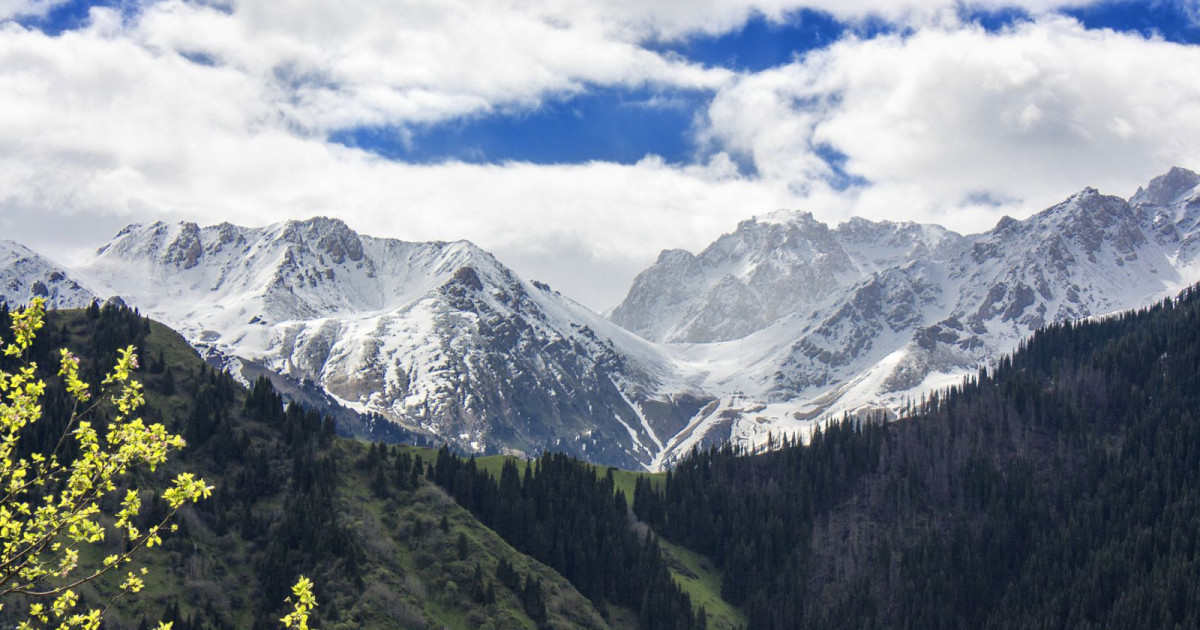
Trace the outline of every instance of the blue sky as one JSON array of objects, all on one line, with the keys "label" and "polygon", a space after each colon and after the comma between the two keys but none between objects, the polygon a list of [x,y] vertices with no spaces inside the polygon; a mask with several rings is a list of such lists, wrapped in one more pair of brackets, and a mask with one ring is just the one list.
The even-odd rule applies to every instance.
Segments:
[{"label": "blue sky", "polygon": [[[676,164],[694,160],[703,150],[688,133],[697,114],[708,101],[706,92],[690,90],[615,89],[592,85],[584,93],[546,101],[537,108],[463,119],[407,129],[407,135],[392,127],[365,127],[340,130],[331,134],[331,140],[375,152],[391,159],[419,162],[454,160],[481,162],[528,161],[538,163],[578,163],[598,160],[632,164],[651,153]],[[678,41],[648,43],[651,49],[677,54],[699,64],[753,73],[784,65],[812,50],[824,48],[849,35],[866,38],[899,32],[904,26],[873,18],[847,23],[824,11],[803,9],[788,13],[783,21],[775,22],[760,14],[753,15],[737,29],[718,34],[701,34]],[[1117,1],[1063,10],[1063,14],[1079,19],[1087,28],[1112,29],[1189,44],[1200,44],[1200,30],[1186,13],[1184,4],[1168,2],[1145,3]],[[960,10],[961,18],[994,32],[1031,18],[1029,12],[1017,7],[994,10]]]},{"label": "blue sky", "polygon": [[[391,159],[424,163],[454,160],[497,163],[512,160],[539,163],[580,163],[598,160],[632,164],[652,153],[672,163],[688,163],[705,151],[689,134],[694,119],[711,95],[703,91],[590,86],[584,93],[548,100],[535,109],[516,108],[513,112],[477,116],[402,130],[389,126],[359,127],[339,130],[329,135],[332,141],[370,151]],[[788,13],[783,21],[775,22],[755,13],[737,29],[718,34],[701,34],[678,41],[648,43],[648,48],[681,56],[695,63],[745,72],[758,72],[785,65],[808,52],[830,46],[848,35],[864,38],[897,33],[905,27],[879,19],[842,21],[826,11],[802,9]],[[1063,10],[1063,14],[1076,18],[1089,28],[1111,29],[1188,44],[1200,44],[1200,30],[1186,13],[1184,4],[1168,2],[1145,3],[1117,1]],[[1032,17],[1018,6],[993,10],[960,10],[960,18],[995,32]],[[78,21],[76,9],[69,20]]]},{"label": "blue sky", "polygon": [[[375,153],[388,159],[418,163],[432,163],[454,160],[478,163],[526,162],[552,164],[609,161],[630,165],[651,154],[680,165],[694,160],[706,150],[689,133],[695,118],[712,94],[703,90],[676,90],[642,86],[616,88],[589,84],[580,93],[548,97],[535,107],[519,107],[428,124],[401,126],[390,124],[348,127],[329,131],[329,141]],[[788,12],[776,20],[754,11],[738,26],[721,33],[700,33],[669,41],[647,41],[647,49],[680,56],[694,63],[744,72],[759,72],[790,63],[810,51],[825,48],[850,35],[864,39],[903,31],[907,26],[872,16],[847,21],[820,9],[802,8]],[[1061,13],[1079,20],[1087,28],[1116,30],[1188,44],[1200,44],[1200,28],[1187,11],[1187,3],[1166,1],[1142,2],[1119,0],[1062,9]],[[91,7],[111,7],[130,17],[141,7],[125,0],[75,0],[58,4],[44,14],[21,16],[16,22],[51,35],[87,27]],[[959,6],[955,11],[962,20],[996,32],[1032,18],[1030,12],[1018,6],[985,9]]]},{"label": "blue sky", "polygon": [[[937,222],[962,231],[985,230],[1003,215],[1025,216],[1089,184],[1120,195],[1175,164],[1200,168],[1200,30],[1197,0],[1111,1],[798,0],[506,3],[298,0],[285,7],[251,2],[0,0],[0,234],[73,261],[127,222],[157,219],[258,223],[323,214],[342,217],[362,232],[408,239],[472,239],[527,275],[541,278],[599,310],[619,301],[633,275],[666,247],[700,248],[738,221],[782,207],[805,208],[831,224],[852,216]],[[52,237],[43,228],[47,212],[71,228]]]}]

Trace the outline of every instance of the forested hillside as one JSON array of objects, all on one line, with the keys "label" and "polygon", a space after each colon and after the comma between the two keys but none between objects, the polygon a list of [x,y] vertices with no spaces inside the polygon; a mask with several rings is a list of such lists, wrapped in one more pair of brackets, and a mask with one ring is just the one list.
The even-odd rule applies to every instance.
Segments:
[{"label": "forested hillside", "polygon": [[806,447],[790,446],[759,456],[742,456],[727,447],[694,454],[669,475],[663,494],[639,483],[633,508],[668,539],[711,555],[724,574],[727,599],[745,609],[751,628],[852,627],[960,628],[965,627],[1194,627],[1200,623],[1200,543],[1200,352],[1200,291],[1193,289],[1149,309],[1088,323],[1055,325],[1040,331],[1016,353],[963,386],[916,403],[908,418],[888,425],[848,420],[831,426]]},{"label": "forested hillside", "polygon": [[693,611],[690,599],[673,580],[655,536],[633,526],[625,494],[616,490],[612,472],[600,479],[591,465],[560,454],[548,454],[519,470],[514,459],[506,460],[498,479],[475,465],[474,459],[464,461],[443,447],[438,453],[432,479],[448,490],[461,505],[468,508],[483,522],[519,550],[552,566],[603,610],[607,601],[636,611],[640,630],[687,630],[707,628],[707,616],[705,610]]},{"label": "forested hillside", "polygon": [[[105,629],[156,627],[158,620],[173,621],[175,630],[278,628],[290,586],[301,573],[315,579],[318,602],[313,628],[603,628],[611,626],[566,580],[544,565],[516,551],[425,478],[429,464],[412,449],[377,446],[335,438],[332,422],[295,406],[286,407],[264,379],[248,392],[225,374],[207,367],[177,334],[123,306],[109,305],[78,311],[51,312],[49,324],[40,332],[31,358],[43,367],[56,365],[52,352],[65,345],[82,354],[84,378],[95,383],[115,359],[117,347],[137,345],[143,366],[136,375],[148,388],[144,419],[162,422],[188,440],[188,447],[173,457],[169,465],[139,481],[144,493],[143,526],[163,515],[166,506],[148,492],[182,469],[194,472],[216,486],[212,497],[176,515],[180,530],[140,556],[150,570],[146,592],[120,600],[105,616]],[[44,417],[21,441],[25,453],[56,442],[70,409],[57,378],[47,369],[50,386],[43,402]],[[16,600],[5,600],[0,623],[7,628],[25,608]],[[9,311],[0,305],[0,336],[7,340]],[[113,536],[96,553],[109,554],[120,538]]]}]

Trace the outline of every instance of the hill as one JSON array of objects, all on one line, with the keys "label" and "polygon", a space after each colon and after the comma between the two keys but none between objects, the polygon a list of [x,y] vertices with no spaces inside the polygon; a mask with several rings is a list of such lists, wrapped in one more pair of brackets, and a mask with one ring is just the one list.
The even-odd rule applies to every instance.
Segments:
[{"label": "hill", "polygon": [[[247,392],[229,376],[206,365],[178,334],[122,306],[53,312],[35,345],[33,358],[43,365],[53,365],[49,352],[68,345],[84,356],[84,377],[94,382],[120,346],[135,344],[144,360],[137,376],[146,385],[147,404],[142,415],[184,435],[190,445],[140,485],[161,488],[176,470],[194,471],[216,487],[213,497],[176,515],[180,530],[140,557],[150,569],[147,591],[121,601],[106,616],[105,628],[133,629],[159,619],[174,621],[176,629],[277,628],[288,586],[302,573],[315,579],[319,603],[314,628],[623,628],[620,610],[611,624],[556,571],[516,551],[424,476],[428,461],[408,449],[373,445],[336,438],[331,421],[295,406],[286,407],[264,379]],[[46,375],[51,385],[44,402],[43,431],[30,438],[29,448],[51,437],[68,412],[54,375]],[[146,495],[146,521],[163,510],[161,502]],[[8,624],[20,605],[6,605],[0,613],[0,623]],[[495,576],[502,563],[516,580],[507,585]],[[100,555],[119,543],[115,537],[95,552]],[[0,307],[0,322],[7,332],[8,311]]]}]

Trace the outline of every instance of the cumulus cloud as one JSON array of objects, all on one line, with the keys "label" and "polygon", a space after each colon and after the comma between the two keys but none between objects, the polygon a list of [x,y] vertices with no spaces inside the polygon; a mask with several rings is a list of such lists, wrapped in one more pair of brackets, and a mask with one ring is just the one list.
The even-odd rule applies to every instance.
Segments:
[{"label": "cumulus cloud", "polygon": [[0,21],[17,17],[38,17],[43,16],[57,6],[65,4],[69,0],[0,0]]},{"label": "cumulus cloud", "polygon": [[[739,28],[752,16],[758,15],[775,22],[787,21],[795,12],[807,9],[825,12],[847,22],[855,22],[867,19],[879,19],[906,26],[916,26],[936,22],[953,21],[961,12],[976,10],[1018,9],[1037,14],[1064,8],[1096,4],[1102,0],[927,0],[654,0],[611,0],[604,2],[589,0],[558,0],[539,4],[552,19],[570,22],[584,21],[604,25],[608,33],[629,41],[676,40],[700,33],[719,35]],[[1192,2],[1196,0],[1176,0],[1180,2]]]},{"label": "cumulus cloud", "polygon": [[[126,221],[163,219],[256,224],[320,214],[339,217],[365,233],[411,239],[471,239],[516,267],[599,309],[619,301],[633,274],[666,247],[699,248],[744,218],[781,207],[806,207],[828,221],[858,215],[936,220],[966,230],[1003,212],[1026,213],[1088,183],[1121,193],[1174,163],[1195,166],[1200,77],[1194,48],[1085,29],[1072,22],[1045,16],[997,35],[957,23],[958,0],[777,0],[472,2],[468,0],[410,1],[150,2],[134,13],[93,7],[89,26],[53,37],[2,19],[47,11],[47,1],[0,0],[0,234],[66,256],[102,241]],[[352,126],[381,125],[396,128],[525,110],[597,88],[701,91],[715,95],[699,125],[708,150],[691,165],[671,165],[651,156],[635,164],[404,164],[328,142],[328,132]],[[655,51],[653,41],[734,30],[756,13],[781,21],[801,6],[827,10],[848,21],[881,15],[910,25],[900,35],[842,42],[780,68],[744,75]],[[842,191],[828,157],[841,154],[844,170],[870,183]],[[1069,3],[1055,0],[1020,0],[1019,5],[1036,14]],[[730,157],[754,165],[755,175],[740,174]]]},{"label": "cumulus cloud", "polygon": [[743,77],[716,96],[708,112],[705,132],[710,141],[750,159],[764,179],[789,181],[794,187],[820,194],[835,174],[821,155],[840,154],[846,158],[840,167],[869,183],[846,194],[840,211],[879,217],[903,215],[947,222],[961,229],[983,229],[1003,213],[1027,214],[1089,184],[1123,196],[1171,164],[1200,164],[1200,149],[1193,140],[1200,136],[1200,48],[1111,32],[1088,30],[1066,18],[1044,18],[992,34],[975,27],[940,28],[866,40],[848,39],[781,68]]},{"label": "cumulus cloud", "polygon": [[559,98],[584,91],[594,85],[629,87],[647,85],[687,89],[713,89],[727,81],[731,73],[648,51],[631,41],[615,37],[608,23],[566,18],[556,12],[464,0],[441,0],[435,3],[368,0],[350,3],[310,0],[286,3],[238,2],[227,10],[176,0],[169,0],[146,7],[132,36],[154,49],[184,52],[254,77],[274,89],[279,112],[304,129],[320,132],[347,126],[429,123],[512,108],[534,107],[547,98]]},{"label": "cumulus cloud", "polygon": [[[275,86],[233,66],[197,64],[165,47],[147,46],[117,34],[116,17],[100,11],[92,28],[55,37],[11,26],[0,33],[0,203],[5,237],[76,254],[83,244],[95,246],[123,221],[167,219],[256,224],[320,214],[340,217],[365,233],[412,239],[472,240],[517,265],[521,273],[568,286],[573,273],[595,276],[599,284],[571,286],[569,293],[598,309],[618,301],[629,278],[663,246],[698,247],[753,208],[773,208],[795,202],[783,192],[742,178],[722,155],[694,166],[672,166],[652,157],[632,165],[597,163],[561,166],[524,164],[473,165],[458,163],[415,165],[389,161],[292,128],[275,107]],[[46,220],[62,226],[92,225],[92,230],[45,230]]]}]

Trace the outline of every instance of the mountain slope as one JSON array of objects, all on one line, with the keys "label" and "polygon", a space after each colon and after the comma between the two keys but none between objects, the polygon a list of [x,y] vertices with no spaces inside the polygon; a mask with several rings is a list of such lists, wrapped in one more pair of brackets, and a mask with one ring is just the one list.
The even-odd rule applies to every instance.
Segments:
[{"label": "mountain slope", "polygon": [[[163,488],[178,471],[191,471],[216,487],[211,497],[177,514],[180,531],[164,535],[164,544],[143,550],[137,557],[150,569],[145,592],[119,599],[105,615],[105,627],[128,630],[173,620],[177,629],[277,628],[289,587],[300,573],[314,579],[319,603],[312,625],[323,628],[538,628],[540,621],[557,628],[623,628],[605,621],[592,603],[555,571],[512,548],[424,476],[425,466],[434,462],[427,451],[379,447],[333,437],[329,421],[294,406],[285,410],[279,397],[262,381],[247,392],[227,375],[209,368],[178,334],[117,304],[84,310],[51,312],[49,323],[39,334],[32,359],[52,373],[56,348],[67,346],[80,351],[84,375],[98,375],[119,348],[131,344],[142,349],[142,366],[133,376],[145,385],[146,405],[139,415],[183,435],[189,444],[155,472],[138,477],[142,489]],[[42,426],[64,426],[70,406],[54,376],[47,375],[50,386],[43,402]],[[502,584],[494,575],[501,562],[511,567],[519,579],[538,584],[545,610],[526,611],[523,589]],[[113,532],[80,558],[86,564],[121,549],[122,537]],[[53,449],[58,433],[46,430],[22,432],[22,448]],[[162,501],[146,494],[143,516],[137,524],[143,528],[166,510]],[[0,623],[9,628],[26,608],[6,597]],[[12,368],[15,360],[0,356],[4,369]],[[85,587],[80,595],[92,602],[93,590]],[[0,326],[8,326],[7,314],[0,316]]]},{"label": "mountain slope", "polygon": [[806,446],[786,444],[775,452],[745,457],[729,445],[687,457],[678,465],[664,494],[643,483],[634,497],[635,511],[668,538],[709,555],[723,573],[726,599],[744,607],[752,628],[875,628],[1194,627],[1200,620],[1200,600],[1190,596],[1200,579],[1200,554],[1193,542],[1200,519],[1200,423],[1195,412],[1200,401],[1200,285],[1152,307],[1097,320],[1048,326],[964,386],[932,395],[899,422],[849,420],[830,424]]},{"label": "mountain slope", "polygon": [[77,271],[103,294],[115,294],[175,327],[211,358],[251,375],[263,367],[301,383],[313,383],[348,407],[382,416],[415,432],[430,434],[470,452],[538,452],[549,448],[628,468],[651,465],[663,439],[673,433],[672,411],[680,402],[651,400],[662,390],[686,394],[673,364],[652,344],[630,334],[539,283],[522,281],[489,254],[469,243],[413,243],[360,236],[339,221],[319,218],[250,229],[224,224],[202,228],[190,223],[137,225],[126,228]]},{"label": "mountain slope", "polygon": [[853,220],[831,230],[806,214],[781,212],[742,224],[698,255],[665,251],[657,263],[638,276],[625,302],[611,312],[613,320],[657,340],[683,365],[704,366],[700,388],[719,400],[701,411],[666,446],[668,462],[695,446],[731,438],[748,445],[764,444],[771,434],[808,434],[816,418],[848,411],[884,410],[891,415],[924,392],[956,383],[1046,324],[1096,316],[1145,305],[1200,278],[1195,251],[1200,238],[1200,176],[1180,168],[1154,180],[1129,201],[1087,189],[1023,221],[1006,218],[988,232],[964,237],[934,226]]},{"label": "mountain slope", "polygon": [[34,297],[44,297],[48,306],[54,308],[79,308],[87,305],[96,297],[77,282],[66,269],[13,241],[0,240],[0,301],[12,304],[22,304]]}]

